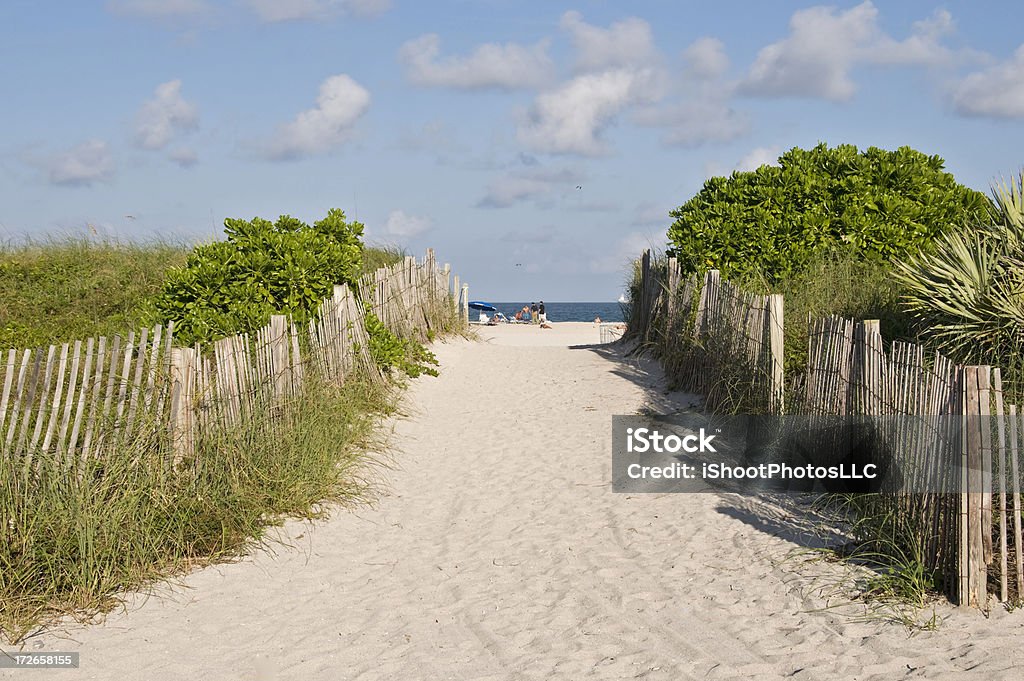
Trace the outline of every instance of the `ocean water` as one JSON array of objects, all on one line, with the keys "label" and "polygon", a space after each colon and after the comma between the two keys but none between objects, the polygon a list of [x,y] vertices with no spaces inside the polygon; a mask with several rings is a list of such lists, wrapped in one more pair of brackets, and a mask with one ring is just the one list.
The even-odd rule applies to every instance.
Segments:
[{"label": "ocean water", "polygon": [[[554,322],[566,321],[587,322],[593,322],[595,318],[599,316],[603,322],[622,322],[622,311],[621,306],[618,302],[600,303],[562,302],[545,302],[546,315],[549,321]],[[530,300],[525,302],[492,302],[496,309],[511,318],[517,311],[530,304]],[[471,309],[471,319],[475,319],[474,313]]]}]

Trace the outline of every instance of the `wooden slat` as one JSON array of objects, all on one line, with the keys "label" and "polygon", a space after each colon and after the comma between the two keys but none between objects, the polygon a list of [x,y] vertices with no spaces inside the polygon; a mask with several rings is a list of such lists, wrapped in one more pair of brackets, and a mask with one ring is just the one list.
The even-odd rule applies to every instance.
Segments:
[{"label": "wooden slat", "polygon": [[87,402],[92,386],[92,368],[94,345],[94,339],[90,338],[87,342],[85,359],[79,396],[67,449],[67,458],[70,465],[74,460],[76,447],[87,407]]},{"label": "wooden slat", "polygon": [[58,368],[57,385],[44,440],[42,446],[42,450],[49,450],[54,435],[56,431],[60,410],[63,387],[65,381],[65,377],[70,346],[68,343],[64,343],[61,348],[61,354]]},{"label": "wooden slat", "polygon": [[1009,405],[1010,423],[1010,458],[1009,462],[1010,478],[1010,491],[1013,501],[1013,529],[1015,557],[1017,601],[1024,600],[1024,548],[1022,544],[1024,537],[1022,533],[1021,496],[1018,460],[1018,438],[1021,433],[1016,405]]},{"label": "wooden slat", "polygon": [[[960,487],[957,496],[960,502],[958,530],[958,565],[959,587],[957,603],[963,605],[971,605],[973,601],[971,587],[971,534],[972,521],[970,507],[970,489],[971,479],[969,468],[972,456],[977,457],[977,450],[980,446],[980,441],[972,443],[972,439],[970,416],[977,403],[977,371],[975,367],[963,367],[963,395],[961,403],[964,420],[963,436],[961,447]],[[973,447],[975,454],[969,454]]]},{"label": "wooden slat", "polygon": [[130,381],[131,362],[134,350],[135,332],[131,331],[128,336],[119,372],[117,376],[118,382],[118,386],[116,410],[117,427],[121,428]]},{"label": "wooden slat", "polygon": [[124,438],[130,438],[134,436],[136,416],[141,408],[141,403],[144,398],[142,385],[144,376],[144,367],[147,355],[149,337],[149,329],[144,327],[141,332],[139,343],[134,360],[134,368],[127,396],[127,413],[122,434]]},{"label": "wooden slat", "polygon": [[143,403],[144,413],[148,415],[155,401],[156,386],[157,378],[161,364],[160,364],[163,335],[164,331],[163,326],[158,324],[154,329],[151,345],[149,364],[147,374],[145,395]]},{"label": "wooden slat", "polygon": [[83,465],[92,454],[92,445],[97,419],[102,419],[103,415],[100,412],[103,384],[104,370],[106,365],[107,345],[107,337],[101,336],[98,341],[96,353],[96,365],[90,399],[89,409],[81,453],[81,461]]},{"label": "wooden slat", "polygon": [[[29,446],[29,450],[35,450],[40,438],[49,400],[51,388],[53,382],[55,346],[50,344],[46,361],[44,386],[40,395],[33,434]],[[58,379],[54,392],[55,396],[53,410],[58,409],[62,387],[63,376],[61,375]]]},{"label": "wooden slat", "polygon": [[38,391],[42,362],[42,353],[40,348],[35,354],[35,360],[32,364],[32,368],[26,382],[27,388],[24,399],[21,405],[20,428],[17,438],[16,454],[25,454],[24,468],[26,472],[30,469],[34,454],[30,451],[26,453],[25,450],[28,438],[28,433],[31,427],[31,414]]},{"label": "wooden slat", "polygon": [[76,340],[74,343],[69,374],[69,385],[62,415],[60,428],[56,442],[58,463],[67,463],[65,457],[68,444],[66,438],[68,433],[72,415],[80,366],[82,344],[81,340]]},{"label": "wooden slat", "polygon": [[3,434],[3,428],[6,422],[8,408],[13,382],[17,369],[17,351],[9,348],[2,393],[0,393],[0,434]]},{"label": "wooden slat", "polygon": [[998,486],[999,494],[999,516],[998,520],[1000,540],[1000,601],[1006,603],[1009,598],[1008,564],[1007,547],[1007,514],[1006,481],[1005,471],[1007,462],[1006,447],[1006,435],[1001,377],[1001,372],[999,368],[994,368],[992,375],[992,387],[994,402],[994,416],[996,420],[997,432],[997,441],[993,452],[993,456],[997,463],[991,470],[993,475],[998,477],[997,483],[993,481],[993,487]]}]

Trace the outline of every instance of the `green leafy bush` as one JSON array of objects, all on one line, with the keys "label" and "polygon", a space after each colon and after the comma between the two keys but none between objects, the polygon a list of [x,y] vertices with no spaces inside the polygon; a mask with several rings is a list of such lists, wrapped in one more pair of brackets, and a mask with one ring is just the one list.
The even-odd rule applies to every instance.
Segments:
[{"label": "green leafy bush", "polygon": [[[172,269],[152,306],[158,322],[175,321],[175,338],[179,344],[206,343],[235,333],[252,333],[267,324],[273,314],[287,314],[303,328],[323,299],[332,296],[334,285],[353,285],[364,272],[399,262],[404,255],[395,248],[363,248],[363,224],[346,221],[343,211],[333,208],[324,219],[309,225],[289,216],[282,216],[274,223],[257,217],[250,221],[231,219],[225,221],[227,240],[196,247],[183,266]],[[424,373],[435,375],[436,358],[416,340],[397,338],[367,307],[366,322],[371,353],[380,368],[396,368],[414,377]]]},{"label": "green leafy bush", "polygon": [[433,353],[416,341],[401,339],[389,330],[384,324],[371,310],[369,304],[364,302],[365,314],[364,318],[369,341],[370,354],[378,366],[398,368],[411,377],[417,377],[424,373],[436,377],[439,373],[433,367],[439,363]]},{"label": "green leafy bush", "polygon": [[951,174],[943,171],[943,159],[903,147],[891,152],[873,147],[861,152],[852,144],[830,148],[822,143],[811,150],[794,148],[779,157],[777,166],[765,165],[751,172],[734,172],[731,177],[711,177],[697,195],[670,213],[675,219],[668,232],[672,253],[692,273],[718,268],[728,279],[756,274],[775,284],[827,252],[846,251],[865,259],[903,258],[920,250],[949,228],[976,222],[986,214],[988,203],[984,195],[957,183]]},{"label": "green leafy bush", "polygon": [[154,300],[155,315],[161,321],[175,320],[175,337],[183,344],[206,342],[237,333],[252,332],[265,325],[272,314],[287,314],[301,324],[308,320],[321,300],[331,295],[334,285],[352,283],[360,276],[363,224],[347,221],[342,210],[331,209],[326,217],[311,226],[289,216],[282,216],[274,223],[256,217],[250,221],[231,219],[225,221],[226,240],[196,247],[183,266],[171,270],[160,293]]}]

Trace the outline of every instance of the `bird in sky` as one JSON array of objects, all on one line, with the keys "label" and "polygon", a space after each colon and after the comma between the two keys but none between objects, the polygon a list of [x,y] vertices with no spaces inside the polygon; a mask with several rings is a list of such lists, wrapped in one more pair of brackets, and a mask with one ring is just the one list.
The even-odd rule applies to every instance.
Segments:
[{"label": "bird in sky", "polygon": [[581,190],[582,188],[582,186],[581,185],[577,185],[576,188],[577,190]]}]

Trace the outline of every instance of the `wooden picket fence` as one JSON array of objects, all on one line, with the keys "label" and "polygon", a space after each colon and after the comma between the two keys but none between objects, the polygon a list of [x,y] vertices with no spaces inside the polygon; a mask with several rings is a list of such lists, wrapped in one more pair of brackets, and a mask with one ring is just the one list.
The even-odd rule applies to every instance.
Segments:
[{"label": "wooden picket fence", "polygon": [[718,271],[710,270],[704,277],[684,276],[675,258],[668,258],[661,268],[652,264],[650,252],[646,250],[640,262],[639,294],[632,306],[626,338],[638,341],[638,349],[651,347],[662,360],[669,375],[680,386],[703,394],[710,408],[739,406],[778,413],[783,409],[784,384],[783,365],[783,314],[782,295],[753,295],[721,279]]},{"label": "wooden picket fence", "polygon": [[1024,594],[1024,567],[1018,557],[1022,555],[1021,506],[1018,454],[1024,434],[1017,405],[1004,404],[1000,369],[987,366],[959,366],[937,353],[927,353],[921,345],[893,341],[886,349],[877,320],[861,321],[832,317],[812,321],[809,338],[808,363],[801,410],[808,413],[868,417],[877,425],[879,437],[902,475],[900,489],[882,495],[892,511],[921,529],[917,549],[927,569],[941,574],[951,601],[986,608],[990,589],[1001,602],[1019,602]]},{"label": "wooden picket fence", "polygon": [[466,318],[456,306],[466,288],[451,287],[450,266],[438,267],[431,249],[421,263],[410,257],[363,278],[357,295],[348,286],[339,286],[323,301],[304,334],[285,316],[275,316],[251,338],[248,333],[224,338],[207,347],[174,347],[173,324],[130,332],[126,337],[87,339],[44,348],[8,351],[0,385],[0,456],[22,465],[25,476],[61,470],[70,473],[109,449],[144,440],[170,439],[171,466],[177,468],[195,455],[197,438],[204,432],[229,427],[258,415],[274,415],[285,402],[300,395],[309,371],[339,384],[357,375],[376,382],[383,379],[369,352],[364,303],[399,337],[427,341],[435,334],[465,328]]},{"label": "wooden picket fence", "polygon": [[[705,394],[709,410],[724,406],[735,411],[767,406],[769,412],[805,415],[809,417],[870,424],[881,449],[889,453],[900,484],[878,495],[895,520],[912,529],[913,550],[930,573],[940,575],[952,602],[986,609],[991,591],[1001,602],[1020,603],[1024,598],[1024,572],[1019,451],[1024,451],[1024,407],[1004,403],[999,369],[986,366],[960,366],[916,344],[894,342],[885,347],[878,320],[857,321],[835,317],[810,321],[806,367],[787,384],[783,384],[783,305],[781,296],[757,296],[737,289],[711,270],[702,277],[684,276],[671,258],[656,266],[645,251],[634,294],[627,338],[655,351],[669,375],[682,386]],[[739,375],[745,383],[738,391],[734,385]]]}]

